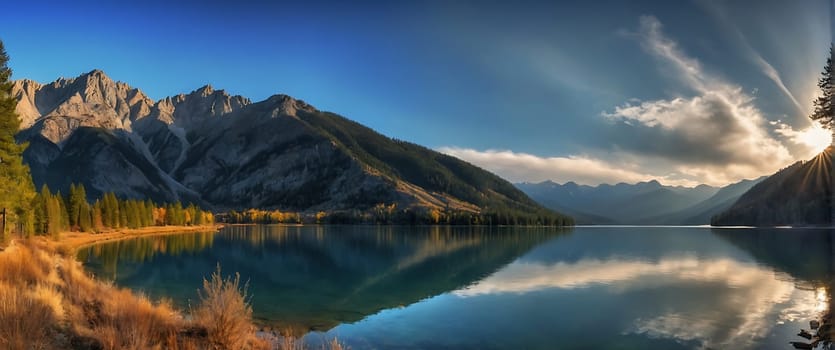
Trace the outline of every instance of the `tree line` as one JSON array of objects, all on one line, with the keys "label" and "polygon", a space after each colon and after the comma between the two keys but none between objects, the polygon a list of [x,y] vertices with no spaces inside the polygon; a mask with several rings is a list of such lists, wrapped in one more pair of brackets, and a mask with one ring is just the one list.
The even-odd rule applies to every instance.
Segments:
[{"label": "tree line", "polygon": [[249,209],[242,211],[236,211],[234,210],[227,212],[223,220],[229,223],[250,224],[277,224],[281,223],[288,224],[295,224],[306,223],[303,220],[303,215],[297,212],[291,212],[276,210]]},{"label": "tree line", "polygon": [[518,226],[566,226],[573,225],[572,218],[544,210],[531,212],[505,207],[487,207],[478,212],[463,210],[419,207],[413,208],[398,208],[395,203],[387,204],[381,203],[365,210],[340,210],[327,212],[323,211],[306,213],[284,212],[277,210],[268,210],[250,209],[243,211],[231,211],[225,214],[220,220],[235,224],[384,224],[407,225],[478,225],[497,226],[501,225]]},{"label": "tree line", "polygon": [[87,200],[86,188],[81,184],[72,184],[68,195],[64,196],[59,192],[53,193],[45,184],[35,196],[31,205],[31,218],[24,220],[23,233],[27,235],[55,235],[65,231],[98,232],[123,228],[133,229],[152,226],[179,225],[198,225],[211,224],[215,221],[213,214],[203,210],[193,204],[184,207],[179,201],[161,205],[150,200],[120,199],[112,192],[106,193],[100,198],[91,203]]}]

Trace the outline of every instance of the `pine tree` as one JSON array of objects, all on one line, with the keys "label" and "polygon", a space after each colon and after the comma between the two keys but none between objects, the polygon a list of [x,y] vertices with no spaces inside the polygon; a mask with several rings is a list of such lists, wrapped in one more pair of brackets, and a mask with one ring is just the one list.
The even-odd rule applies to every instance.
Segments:
[{"label": "pine tree", "polygon": [[86,200],[86,191],[83,184],[76,185],[71,183],[70,189],[70,193],[68,201],[68,207],[69,223],[71,228],[77,228],[80,224],[80,213],[82,206],[89,205]]},{"label": "pine tree", "polygon": [[142,209],[143,209],[142,216],[142,226],[145,227],[152,226],[154,223],[154,211],[155,207],[152,201],[149,199],[144,202]]},{"label": "pine tree", "polygon": [[835,55],[835,46],[831,46],[825,67],[818,82],[818,86],[821,90],[821,96],[814,101],[814,111],[808,118],[818,122],[823,126],[832,130],[835,116],[835,103],[832,102],[835,98],[835,77],[832,70],[833,59]]},{"label": "pine tree", "polygon": [[164,221],[165,225],[175,225],[175,212],[172,204],[168,204],[165,208],[165,217]]},{"label": "pine tree", "polygon": [[97,200],[92,207],[92,211],[91,215],[92,219],[92,227],[95,232],[101,232],[104,228],[103,218],[102,211],[102,200]]},{"label": "pine tree", "polygon": [[93,230],[92,219],[91,214],[91,209],[88,203],[84,202],[79,208],[79,216],[78,223],[79,227],[82,232],[92,232]]},{"label": "pine tree", "polygon": [[119,227],[128,227],[128,210],[126,201],[118,200],[117,199],[118,206],[117,204],[118,210],[118,217]]},{"label": "pine tree", "polygon": [[58,204],[59,212],[58,210],[59,222],[59,228],[58,226],[59,231],[69,230],[69,217],[66,202],[60,191],[58,191],[54,197]]},{"label": "pine tree", "polygon": [[67,212],[68,210],[69,224],[71,228],[77,225],[78,221],[78,211],[74,204],[77,196],[76,192],[76,187],[74,183],[70,183],[69,195],[67,201],[68,205]]},{"label": "pine tree", "polygon": [[139,202],[134,200],[130,200],[126,202],[127,213],[127,226],[130,228],[135,229],[140,227],[140,218],[141,216],[139,208]]},{"label": "pine tree", "polygon": [[62,230],[63,226],[62,222],[63,210],[60,203],[61,201],[59,195],[47,194],[46,200],[47,234],[51,235],[56,238]]},{"label": "pine tree", "polygon": [[35,234],[43,234],[47,232],[47,223],[46,200],[50,194],[48,188],[45,183],[42,187],[40,192],[36,194],[33,200],[32,205],[32,209],[34,216],[34,230]]},{"label": "pine tree", "polygon": [[[11,69],[7,66],[9,58],[1,40],[0,43],[0,210],[5,209],[7,214],[7,228],[18,222],[30,208],[35,192],[28,166],[24,164],[22,156],[27,144],[19,144],[14,140],[20,126],[20,120],[15,111],[17,101],[12,95]],[[4,236],[10,229],[4,228],[0,235]]]},{"label": "pine tree", "polygon": [[109,192],[104,195],[103,199],[102,214],[104,221],[104,226],[111,228],[118,228],[120,224],[119,215],[119,207],[118,200],[113,192]]},{"label": "pine tree", "polygon": [[193,204],[190,204],[188,208],[188,212],[189,212],[191,219],[191,223],[189,224],[196,225],[203,225],[203,217],[202,212],[198,207]]},{"label": "pine tree", "polygon": [[176,201],[173,206],[174,210],[174,216],[175,220],[174,225],[178,225],[181,226],[185,224],[186,218],[185,220],[185,215],[183,207],[180,201]]}]

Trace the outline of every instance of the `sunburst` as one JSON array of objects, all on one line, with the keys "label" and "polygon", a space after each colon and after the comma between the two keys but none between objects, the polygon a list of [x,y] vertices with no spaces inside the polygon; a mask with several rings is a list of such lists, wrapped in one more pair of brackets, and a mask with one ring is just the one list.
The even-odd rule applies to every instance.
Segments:
[{"label": "sunburst", "polygon": [[819,153],[826,149],[832,142],[832,132],[815,123],[813,126],[801,131],[796,135],[795,139],[799,142],[811,148],[815,154]]}]

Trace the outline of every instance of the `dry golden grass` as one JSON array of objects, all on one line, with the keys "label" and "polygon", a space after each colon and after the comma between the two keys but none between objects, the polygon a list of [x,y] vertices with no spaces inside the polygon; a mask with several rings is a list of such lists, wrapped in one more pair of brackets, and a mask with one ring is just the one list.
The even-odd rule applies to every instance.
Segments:
[{"label": "dry golden grass", "polygon": [[63,296],[56,287],[48,284],[38,284],[31,293],[31,297],[42,304],[48,307],[52,312],[54,319],[59,321],[64,320],[65,312],[63,302]]},{"label": "dry golden grass", "polygon": [[0,348],[7,349],[51,349],[52,327],[57,321],[50,306],[40,301],[29,291],[4,282],[0,282]]},{"label": "dry golden grass", "polygon": [[3,251],[4,258],[0,260],[0,281],[10,282],[12,284],[22,284],[31,285],[46,280],[48,274],[51,268],[49,265],[50,261],[46,261],[42,260],[39,254],[33,254],[31,248],[17,244],[12,244]]},{"label": "dry golden grass", "polygon": [[[291,336],[282,336],[277,339],[273,339],[271,343],[272,345],[272,349],[283,350],[309,350],[310,348],[307,344],[298,338]],[[335,338],[334,338],[329,341],[324,342],[319,349],[324,350],[345,350],[349,349]]]},{"label": "dry golden grass", "polygon": [[[204,279],[199,304],[193,311],[190,322],[167,301],[155,302],[146,297],[95,279],[86,273],[70,251],[55,249],[55,245],[43,240],[32,239],[24,241],[13,241],[0,255],[0,349],[26,350],[33,349],[161,349],[184,350],[213,349],[306,349],[303,343],[291,338],[271,339],[257,336],[252,321],[252,309],[247,299],[247,285],[241,285],[239,276],[223,278],[219,269],[208,279]],[[323,349],[343,350],[343,346],[335,340],[324,345]]]},{"label": "dry golden grass", "polygon": [[114,290],[109,297],[101,303],[97,323],[92,325],[99,330],[106,330],[106,332],[97,331],[94,329],[93,338],[98,332],[103,335],[98,339],[106,345],[104,349],[143,349],[165,343],[172,333],[176,334],[176,330],[180,325],[175,316],[176,314],[168,305],[155,304],[145,297],[133,295],[129,290]]},{"label": "dry golden grass", "polygon": [[24,242],[16,241],[0,254],[0,349],[52,349],[56,348],[125,349],[180,349],[180,343],[189,343],[179,336],[179,329],[184,327],[182,316],[167,303],[154,303],[144,296],[134,294],[128,290],[116,288],[111,284],[97,281],[85,273],[79,262],[50,249],[49,245],[34,240]]}]

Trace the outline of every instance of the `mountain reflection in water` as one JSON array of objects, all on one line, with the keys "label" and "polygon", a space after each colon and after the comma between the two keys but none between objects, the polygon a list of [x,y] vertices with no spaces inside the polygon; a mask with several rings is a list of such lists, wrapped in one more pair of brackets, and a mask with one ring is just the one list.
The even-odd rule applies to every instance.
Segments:
[{"label": "mountain reflection in water", "polygon": [[243,279],[249,279],[257,319],[304,336],[312,346],[335,336],[353,348],[402,348],[406,349],[465,348],[530,349],[615,347],[654,349],[695,348],[786,349],[788,341],[802,340],[794,335],[828,310],[833,268],[832,232],[825,230],[772,230],[665,227],[579,227],[571,231],[552,229],[346,226],[231,226],[216,234],[151,237],[94,246],[79,253],[89,269],[124,286],[144,290],[155,297],[166,296],[183,305],[194,299],[201,279],[221,263],[225,273],[240,272]]},{"label": "mountain reflection in water", "polygon": [[169,296],[182,306],[194,299],[202,277],[210,274],[219,262],[225,273],[239,272],[244,280],[249,280],[255,317],[263,321],[297,329],[328,329],[342,322],[353,322],[384,309],[402,306],[468,285],[496,271],[536,245],[566,231],[552,228],[531,228],[519,233],[508,229],[488,228],[360,226],[272,226],[230,226],[215,234],[181,235],[148,237],[93,246],[80,252],[79,257],[92,271],[121,285],[144,290],[154,297]]}]

